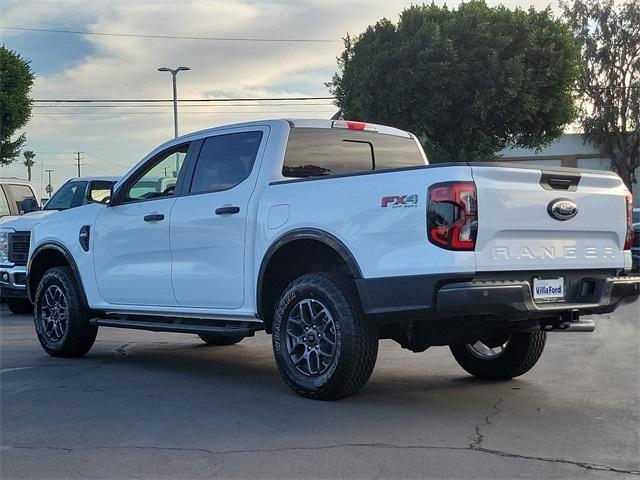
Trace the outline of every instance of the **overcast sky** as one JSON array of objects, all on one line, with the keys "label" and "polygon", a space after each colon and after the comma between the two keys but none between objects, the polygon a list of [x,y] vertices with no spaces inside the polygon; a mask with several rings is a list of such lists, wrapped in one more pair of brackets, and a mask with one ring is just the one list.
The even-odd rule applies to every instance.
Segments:
[{"label": "overcast sky", "polygon": [[[144,98],[171,98],[171,75],[155,71],[158,67],[186,65],[193,70],[178,74],[179,98],[326,96],[328,91],[324,84],[336,70],[336,57],[342,49],[341,38],[347,33],[356,34],[384,16],[396,22],[401,10],[413,2],[400,0],[209,0],[156,2],[148,1],[0,0],[0,27],[9,27],[152,35],[284,39],[319,39],[336,41],[322,43],[183,40],[34,32],[0,29],[0,43],[28,58],[37,77],[33,90],[33,99]],[[34,185],[39,190],[41,169],[54,169],[53,184],[55,188],[76,174],[74,151],[83,151],[82,175],[111,175],[124,173],[154,147],[173,136],[173,120],[171,106],[156,106],[109,108],[37,104],[27,128],[27,148],[37,152]],[[329,101],[314,101],[307,105],[232,105],[182,106],[180,110],[180,132],[185,133],[214,126],[263,118],[304,117],[329,118],[336,110]],[[510,6],[545,8],[550,2],[541,0],[507,0],[501,3]],[[0,176],[27,176],[21,160],[8,167],[0,167]]]}]

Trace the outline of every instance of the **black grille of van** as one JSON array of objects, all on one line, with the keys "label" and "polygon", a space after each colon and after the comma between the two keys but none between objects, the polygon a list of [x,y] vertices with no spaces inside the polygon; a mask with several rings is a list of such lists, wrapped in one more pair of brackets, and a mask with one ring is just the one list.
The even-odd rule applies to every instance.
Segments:
[{"label": "black grille of van", "polygon": [[8,260],[17,265],[26,265],[29,251],[30,241],[30,232],[16,232],[14,233],[10,233],[8,237]]}]

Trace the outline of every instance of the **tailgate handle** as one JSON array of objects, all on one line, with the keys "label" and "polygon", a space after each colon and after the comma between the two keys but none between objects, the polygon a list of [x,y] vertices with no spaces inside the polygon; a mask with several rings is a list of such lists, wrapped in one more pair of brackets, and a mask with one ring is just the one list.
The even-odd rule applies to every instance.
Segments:
[{"label": "tailgate handle", "polygon": [[580,178],[580,174],[574,175],[560,174],[548,172],[543,172],[540,181],[540,185],[546,190],[555,190],[576,191]]}]

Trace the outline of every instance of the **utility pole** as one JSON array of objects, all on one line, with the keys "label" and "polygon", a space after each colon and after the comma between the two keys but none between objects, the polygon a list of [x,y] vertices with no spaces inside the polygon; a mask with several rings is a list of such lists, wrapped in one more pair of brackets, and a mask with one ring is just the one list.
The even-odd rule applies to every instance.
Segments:
[{"label": "utility pole", "polygon": [[82,164],[80,163],[81,159],[81,154],[84,152],[76,152],[77,158],[77,165],[78,175],[76,176],[80,177],[81,176],[81,172],[80,168]]},{"label": "utility pole", "polygon": [[51,175],[51,173],[55,171],[56,170],[50,169],[46,169],[45,171],[47,172],[48,176],[48,184],[46,188],[46,192],[48,193],[50,199],[53,191]]}]

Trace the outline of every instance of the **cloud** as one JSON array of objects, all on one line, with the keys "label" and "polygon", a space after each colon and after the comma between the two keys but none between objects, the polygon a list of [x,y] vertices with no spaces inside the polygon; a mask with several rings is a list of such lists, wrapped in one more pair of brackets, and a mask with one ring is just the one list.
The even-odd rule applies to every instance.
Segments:
[{"label": "cloud", "polygon": [[[226,42],[94,36],[80,36],[75,41],[88,43],[90,48],[77,49],[79,55],[62,70],[48,69],[37,78],[33,91],[33,98],[169,98],[171,94],[170,74],[155,71],[160,66],[188,65],[193,70],[179,73],[178,88],[180,98],[328,95],[324,82],[329,80],[336,67],[335,59],[342,49],[341,43],[280,43]],[[153,2],[149,1],[82,1],[60,0],[42,1],[4,0],[1,24],[6,26],[69,29],[103,32],[190,36],[341,39],[347,32],[357,33],[384,16],[396,21],[399,12],[411,2],[400,0],[376,1],[355,0],[279,1],[231,0]],[[173,135],[171,108],[81,108],[74,105],[54,108],[34,108],[34,116],[27,128],[28,148],[38,151],[66,153],[37,155],[36,161],[46,161],[48,168],[55,168],[55,187],[75,173],[73,157],[65,152],[82,151],[88,153],[84,172],[88,174],[123,173],[123,165],[133,165],[150,150]],[[181,107],[180,130],[186,132],[228,123],[271,117],[329,117],[336,111],[331,105],[253,106],[212,106],[205,107]],[[32,37],[27,51],[19,52],[28,58],[35,48],[40,58],[59,46],[60,35],[27,33]],[[18,33],[4,30],[0,39],[9,46],[19,38]],[[12,167],[0,169],[0,174],[25,174],[17,161]]]}]

